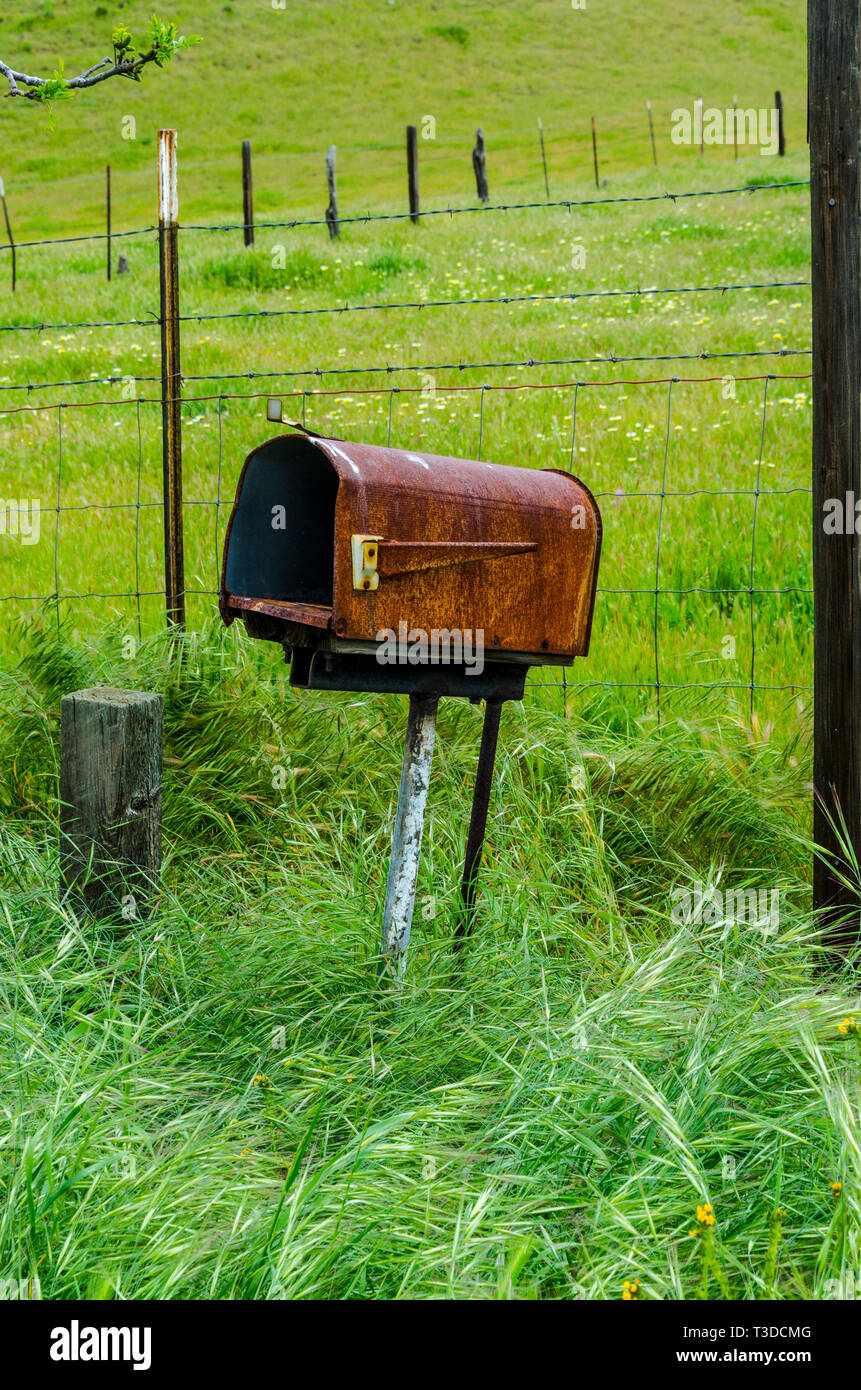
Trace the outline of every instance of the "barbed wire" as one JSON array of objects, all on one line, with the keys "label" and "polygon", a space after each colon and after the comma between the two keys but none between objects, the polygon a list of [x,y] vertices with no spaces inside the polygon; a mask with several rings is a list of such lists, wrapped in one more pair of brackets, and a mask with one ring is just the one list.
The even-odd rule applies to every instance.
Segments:
[{"label": "barbed wire", "polygon": [[[439,300],[387,301],[353,305],[315,306],[304,308],[267,309],[178,315],[180,323],[194,323],[312,316],[398,310],[444,308],[535,303],[571,302],[586,299],[615,297],[633,299],[659,295],[712,293],[810,287],[810,279],[801,280],[756,282],[752,283],[600,290],[494,296],[478,296]],[[146,319],[0,325],[0,333],[64,331],[86,328],[114,328],[132,326],[160,327],[160,318]]]},{"label": "barbed wire", "polygon": [[[429,208],[416,212],[368,213],[338,217],[339,226],[432,217],[453,217],[461,215],[547,209],[566,209],[662,201],[675,201],[747,194],[809,186],[810,179],[795,179],[763,183],[754,183],[720,189],[665,191],[656,194],[626,195],[608,198],[568,199],[549,199],[504,203],[471,204],[459,207]],[[179,230],[189,232],[219,232],[280,229],[291,230],[303,227],[329,226],[324,217],[307,219],[256,220],[252,223],[236,222],[214,224],[178,223]],[[15,241],[15,249],[109,240],[108,232]],[[110,240],[158,234],[158,227],[151,224],[145,227],[110,233]],[[10,244],[2,243],[0,253],[13,250]]]},{"label": "barbed wire", "polygon": [[[670,383],[691,384],[724,383],[724,376],[673,376],[653,378],[617,378],[602,380],[571,379],[559,382],[516,382],[455,385],[439,384],[434,389],[439,394],[455,394],[489,392],[567,390],[573,388],[661,385]],[[67,410],[168,403],[196,404],[214,401],[269,399],[268,392],[214,392],[200,395],[183,394],[179,397],[143,396],[85,401],[68,401],[0,408],[0,416],[32,412],[46,412],[58,409]],[[317,397],[378,395],[385,396],[392,394],[408,395],[425,393],[424,386],[393,386],[383,387],[321,388],[281,391],[279,396],[298,400]],[[813,373],[774,373],[734,375],[735,382],[810,380]]]},{"label": "barbed wire", "polygon": [[[396,364],[278,370],[249,369],[242,372],[227,373],[181,374],[184,382],[280,379],[310,376],[319,379],[328,376],[346,376],[411,372],[426,374],[445,371],[495,370],[578,365],[613,365],[654,361],[709,361],[740,358],[810,356],[812,350],[782,347],[770,349],[714,351],[704,350],[695,353],[620,355],[613,353],[604,356],[584,358],[539,358],[533,357],[492,362],[488,361],[410,364],[400,365]],[[130,381],[153,383],[160,381],[160,376],[129,372],[69,380],[37,383],[17,383],[0,385],[0,392],[17,391],[31,392],[103,384],[118,384]]]},{"label": "barbed wire", "polygon": [[[339,226],[409,219],[495,213],[549,208],[570,210],[574,208],[630,204],[749,194],[764,191],[809,186],[809,178],[765,183],[754,183],[721,189],[677,192],[666,191],[654,194],[626,195],[609,198],[565,199],[548,199],[507,203],[472,204],[467,206],[426,209],[415,212],[373,213],[338,217]],[[213,224],[180,223],[180,230],[200,232],[243,231],[252,224],[255,229],[284,229],[291,230],[302,227],[328,226],[327,218],[323,218],[265,221]]]},{"label": "barbed wire", "polygon": [[476,296],[453,299],[383,302],[356,305],[316,306],[305,308],[180,315],[181,322],[233,321],[246,318],[297,317],[411,309],[423,309],[530,303],[568,302],[597,298],[641,298],[653,295],[690,294],[785,288],[810,287],[810,280],[796,280],[714,285],[601,290],[494,296]]},{"label": "barbed wire", "polygon": [[[158,228],[153,226],[124,231],[113,231],[109,234],[106,232],[66,236],[57,238],[45,238],[23,241],[15,241],[14,246],[15,250],[32,247],[62,245],[81,242],[114,240],[158,233]],[[2,243],[0,247],[0,252],[12,251],[13,247],[8,243]]]}]

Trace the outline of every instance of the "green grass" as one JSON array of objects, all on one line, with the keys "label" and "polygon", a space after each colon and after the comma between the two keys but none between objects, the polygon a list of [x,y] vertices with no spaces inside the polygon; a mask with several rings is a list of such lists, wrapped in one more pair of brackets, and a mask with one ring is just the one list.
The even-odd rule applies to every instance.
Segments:
[{"label": "green grass", "polygon": [[[809,348],[807,287],[659,296],[648,288],[809,279],[806,191],[792,187],[720,197],[345,225],[334,244],[323,227],[258,229],[253,251],[236,231],[181,233],[181,308],[190,316],[419,300],[425,309],[187,321],[183,329],[186,564],[191,632],[179,662],[163,633],[158,326],[0,334],[0,388],[0,411],[0,435],[3,496],[41,499],[40,544],[0,537],[0,595],[66,595],[58,617],[51,602],[3,602],[0,686],[0,987],[3,997],[0,1277],[39,1277],[45,1297],[620,1297],[626,1279],[646,1298],[824,1298],[859,1276],[858,1043],[838,1025],[861,1009],[852,975],[825,968],[810,910],[809,356],[681,361],[673,355]],[[588,117],[597,101],[606,197],[753,185],[805,177],[803,32],[788,3],[732,13],[608,4],[578,13],[559,6],[318,4],[239,17],[238,5],[165,11],[206,42],[140,87],[110,87],[58,109],[53,135],[35,110],[3,101],[3,174],[20,239],[100,230],[102,163],[111,158],[120,228],[152,222],[154,131],[180,128],[182,220],[238,221],[238,140],[253,137],[258,218],[322,217],[322,150],[337,141],[342,214],[404,209],[403,123],[436,113],[438,140],[421,144],[423,207],[471,202],[471,130],[486,127],[493,197],[529,202],[544,197],[534,124],[544,119],[553,198],[592,198]],[[405,714],[403,700],[293,693],[278,649],[216,623],[211,592],[234,484],[247,450],[268,433],[262,395],[283,390],[286,414],[326,433],[474,458],[538,467],[569,467],[576,400],[575,470],[601,498],[605,537],[591,656],[505,710],[476,932],[459,975],[451,963],[452,922],[480,729],[480,711],[450,700],[442,708],[406,990],[399,1002],[376,985],[374,969]],[[148,922],[95,927],[56,898],[58,721],[61,694],[101,681],[166,694],[165,863],[162,898]],[[131,273],[105,284],[101,242],[21,250],[16,299],[3,289],[6,325],[158,317],[158,257],[152,235],[122,242]],[[779,80],[789,116],[786,161],[674,150],[667,139],[669,109],[693,98],[765,106]],[[673,890],[696,883],[780,890],[781,919],[773,936],[722,919],[685,928],[672,919]],[[30,67],[93,57],[92,9],[69,2],[47,23],[35,5],[11,5],[3,57],[19,34]],[[620,289],[619,297],[431,308],[427,301]],[[661,596],[656,615],[662,722],[656,722],[654,624],[659,512]],[[660,170],[650,168],[645,97],[659,115]],[[138,141],[119,139],[122,113],[137,113]],[[710,1236],[695,1214],[706,1200],[717,1214]]]},{"label": "green grass", "polygon": [[[659,730],[650,722],[613,736],[603,722],[511,706],[505,712],[477,930],[458,973],[451,957],[452,914],[481,714],[465,705],[443,705],[407,987],[399,1002],[375,984],[374,963],[403,716],[400,700],[294,695],[270,651],[212,627],[191,643],[183,666],[156,635],[125,665],[108,633],[86,653],[55,639],[50,625],[34,629],[23,666],[2,684],[6,757],[2,957],[4,1108],[2,1270],[26,1279],[37,1267],[45,1297],[619,1297],[626,1277],[648,1298],[696,1298],[703,1294],[703,1238],[690,1236],[698,1201],[713,1202],[717,1253],[733,1297],[821,1298],[858,1265],[857,1041],[837,1027],[858,1002],[848,978],[825,983],[806,911],[797,813],[804,774],[798,760],[754,739],[740,721]],[[166,828],[169,857],[162,900],[149,922],[95,928],[56,903],[56,699],[70,685],[93,679],[163,689],[166,701]],[[695,880],[779,885],[782,923],[774,936],[725,922],[688,930],[670,921],[671,886]],[[768,1274],[769,1223],[777,1206],[785,1212],[776,1263]],[[286,791],[271,790],[276,766],[289,769]]]}]

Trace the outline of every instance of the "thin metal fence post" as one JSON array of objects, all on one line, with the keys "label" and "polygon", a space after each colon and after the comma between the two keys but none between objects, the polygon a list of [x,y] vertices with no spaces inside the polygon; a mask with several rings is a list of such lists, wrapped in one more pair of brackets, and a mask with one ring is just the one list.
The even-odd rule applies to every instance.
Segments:
[{"label": "thin metal fence post", "polygon": [[543,123],[541,117],[538,118],[538,127],[545,188],[545,194],[548,201],[550,197],[548,174],[544,138]]},{"label": "thin metal fence post", "polygon": [[591,116],[591,130],[593,154],[594,179],[596,188],[600,188],[597,146],[597,138],[595,117]]},{"label": "thin metal fence post", "polygon": [[111,282],[112,274],[111,225],[111,171],[110,164],[106,164],[106,265],[107,281]]},{"label": "thin metal fence post", "polygon": [[656,149],[652,109],[651,101],[647,100],[646,104],[648,116],[651,146],[653,159],[653,164],[657,167],[658,163]]},{"label": "thin metal fence post", "polygon": [[4,182],[0,177],[0,203],[2,207],[7,235],[11,254],[11,286],[13,293],[16,289],[17,275],[17,257],[16,248],[9,217]]},{"label": "thin metal fence post", "polygon": [[159,230],[163,483],[166,609],[168,623],[184,628],[186,619],[183,544],[182,491],[181,394],[178,247],[177,137],[176,130],[160,130],[159,135],[158,160],[159,176]]}]

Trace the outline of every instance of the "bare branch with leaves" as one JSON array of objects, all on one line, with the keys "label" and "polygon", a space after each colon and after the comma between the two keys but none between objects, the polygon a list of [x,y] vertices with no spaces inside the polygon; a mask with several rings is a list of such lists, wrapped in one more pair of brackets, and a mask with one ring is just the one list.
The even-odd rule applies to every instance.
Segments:
[{"label": "bare branch with leaves", "polygon": [[153,15],[149,24],[146,41],[142,49],[137,48],[130,32],[124,24],[115,28],[111,37],[113,54],[102,59],[75,77],[66,79],[63,60],[59,61],[56,71],[49,77],[28,74],[17,70],[0,58],[0,74],[9,84],[7,96],[22,97],[48,104],[60,99],[69,99],[76,90],[89,88],[114,77],[122,77],[139,82],[144,68],[151,64],[161,68],[167,65],[178,52],[200,42],[199,36],[180,36],[176,24]]}]

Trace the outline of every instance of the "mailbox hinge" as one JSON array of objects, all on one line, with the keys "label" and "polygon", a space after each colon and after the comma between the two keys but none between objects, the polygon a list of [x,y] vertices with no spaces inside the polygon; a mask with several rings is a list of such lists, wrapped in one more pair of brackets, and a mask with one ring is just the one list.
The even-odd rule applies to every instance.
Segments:
[{"label": "mailbox hinge", "polygon": [[378,564],[379,544],[382,538],[378,535],[352,534],[351,542],[353,588],[362,591],[372,591],[377,589],[379,584]]}]

